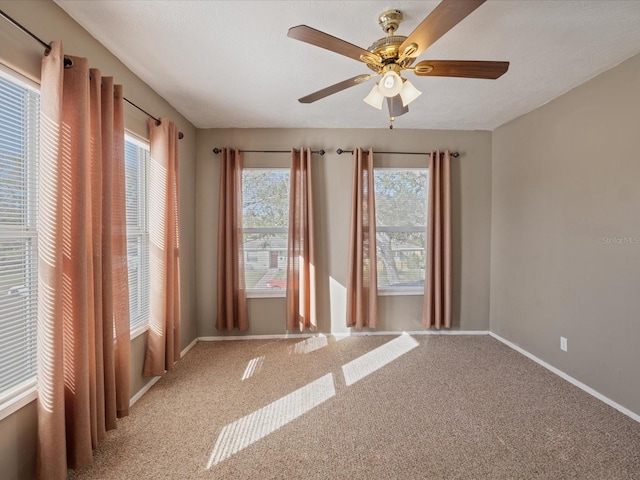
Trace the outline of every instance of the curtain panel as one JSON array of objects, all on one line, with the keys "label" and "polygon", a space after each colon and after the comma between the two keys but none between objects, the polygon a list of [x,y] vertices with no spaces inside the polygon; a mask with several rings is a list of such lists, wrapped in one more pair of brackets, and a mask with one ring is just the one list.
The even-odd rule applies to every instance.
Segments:
[{"label": "curtain panel", "polygon": [[429,165],[429,181],[427,227],[427,254],[422,325],[428,328],[433,327],[437,329],[451,327],[451,225],[450,178],[450,156],[449,151],[440,152],[436,151],[430,154]]},{"label": "curtain panel", "polygon": [[378,319],[377,298],[377,270],[374,179],[373,150],[364,151],[359,148],[354,151],[354,166],[351,213],[347,289],[347,303],[346,326],[358,329],[367,327],[376,328]]},{"label": "curtain panel", "polygon": [[67,468],[80,468],[92,462],[92,450],[105,438],[107,430],[116,428],[116,417],[128,415],[130,391],[130,346],[125,201],[123,91],[110,77],[102,77],[99,70],[89,68],[87,58],[64,57],[61,41],[51,43],[51,53],[42,60],[39,176],[38,301],[37,326],[38,374],[38,436],[37,477],[46,480],[67,478]]},{"label": "curtain panel", "polygon": [[247,309],[244,269],[244,256],[242,226],[242,154],[237,150],[224,147],[222,151],[222,157],[220,170],[219,206],[218,227],[217,276],[217,312],[216,329],[231,331],[236,328],[243,332],[249,328]]},{"label": "curtain panel", "polygon": [[167,119],[161,118],[158,124],[154,119],[149,119],[150,145],[149,200],[149,238],[150,314],[146,356],[143,372],[144,376],[159,376],[169,370],[180,357],[180,273],[178,159],[178,126]]},{"label": "curtain panel", "polygon": [[310,149],[301,149],[299,152],[292,148],[291,158],[289,224],[287,260],[286,305],[286,330],[292,330],[298,327],[302,332],[306,328],[313,330],[317,329],[316,308],[315,252],[314,241],[314,227],[311,161],[312,154]]}]

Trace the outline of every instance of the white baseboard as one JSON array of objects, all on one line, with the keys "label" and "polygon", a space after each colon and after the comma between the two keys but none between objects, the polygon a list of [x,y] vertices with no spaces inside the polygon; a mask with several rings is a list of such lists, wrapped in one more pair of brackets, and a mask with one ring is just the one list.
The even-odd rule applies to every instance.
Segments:
[{"label": "white baseboard", "polygon": [[149,380],[146,385],[139,390],[130,400],[130,407],[134,405],[153,385],[159,381],[161,377],[160,376],[156,376]]},{"label": "white baseboard", "polygon": [[336,337],[357,336],[369,336],[382,335],[389,336],[406,334],[415,336],[424,335],[488,335],[489,331],[452,330],[446,330],[428,329],[430,330],[408,331],[363,331],[338,332],[329,334]]},{"label": "white baseboard", "polygon": [[540,365],[572,384],[612,407],[636,421],[640,423],[640,416],[623,406],[605,396],[592,388],[544,361],[527,351],[507,340],[492,332],[488,333],[494,338],[529,358]]},{"label": "white baseboard", "polygon": [[243,340],[259,340],[278,339],[301,338],[308,338],[325,334],[270,334],[268,335],[236,335],[214,336],[207,336],[198,338],[199,341],[220,341]]},{"label": "white baseboard", "polygon": [[197,336],[190,344],[181,351],[181,359],[199,340],[199,339]]},{"label": "white baseboard", "polygon": [[[130,407],[140,399],[143,395],[147,393],[152,386],[159,381],[163,377],[157,376],[149,380],[146,385],[137,392],[130,400]],[[190,344],[181,351],[181,358],[197,343],[199,339],[195,338]]]},{"label": "white baseboard", "polygon": [[488,335],[489,331],[444,330],[399,331],[375,331],[354,331],[330,333],[282,334],[256,335],[241,335],[213,336],[199,337],[197,341],[218,341],[241,340],[259,340],[278,339],[307,338],[321,336],[347,337],[352,336],[372,336],[381,335],[390,336],[406,334],[413,335]]}]

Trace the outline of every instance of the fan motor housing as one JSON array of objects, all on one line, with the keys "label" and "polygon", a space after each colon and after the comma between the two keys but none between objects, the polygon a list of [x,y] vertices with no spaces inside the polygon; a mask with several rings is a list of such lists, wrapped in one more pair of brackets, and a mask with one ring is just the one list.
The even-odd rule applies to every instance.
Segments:
[{"label": "fan motor housing", "polygon": [[[369,46],[368,50],[381,58],[383,64],[387,65],[391,63],[395,63],[401,67],[409,67],[416,58],[406,57],[400,62],[396,61],[399,57],[399,48],[407,38],[406,36],[394,35],[394,33],[403,19],[402,14],[399,10],[388,10],[380,14],[377,21],[387,36],[379,39]],[[368,64],[369,68],[379,73],[381,69],[379,66]]]},{"label": "fan motor housing", "polygon": [[[385,64],[395,62],[399,56],[399,48],[406,39],[406,36],[396,35],[392,35],[381,38],[373,43],[367,50],[379,56]],[[407,67],[412,64],[415,58],[407,57],[397,64],[403,67]],[[368,65],[373,71],[378,71],[378,68],[374,65]]]}]

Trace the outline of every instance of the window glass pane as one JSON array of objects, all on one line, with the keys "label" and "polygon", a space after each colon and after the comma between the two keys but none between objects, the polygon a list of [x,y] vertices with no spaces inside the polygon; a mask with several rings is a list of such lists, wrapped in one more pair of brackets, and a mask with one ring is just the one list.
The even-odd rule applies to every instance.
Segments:
[{"label": "window glass pane", "polygon": [[126,214],[127,226],[135,227],[139,227],[143,226],[144,204],[144,177],[139,173],[144,172],[144,165],[140,164],[144,161],[144,155],[139,152],[140,147],[127,139],[125,142],[125,180],[126,202]]},{"label": "window glass pane", "polygon": [[128,268],[129,280],[130,324],[132,329],[147,324],[149,317],[149,242],[148,219],[148,188],[147,183],[149,163],[149,151],[147,146],[140,143],[129,137],[125,137],[125,178],[126,200]]},{"label": "window glass pane", "polygon": [[385,289],[420,288],[424,285],[426,236],[427,169],[376,169],[374,173],[376,210],[376,232],[378,271],[378,287]]},{"label": "window glass pane", "polygon": [[243,169],[243,233],[245,273],[245,283],[248,290],[284,291],[286,278],[289,199],[289,180],[290,174],[288,169]]},{"label": "window glass pane", "polygon": [[36,372],[37,259],[37,170],[38,148],[39,94],[18,81],[2,75],[0,79],[0,395],[28,380],[35,378]]}]

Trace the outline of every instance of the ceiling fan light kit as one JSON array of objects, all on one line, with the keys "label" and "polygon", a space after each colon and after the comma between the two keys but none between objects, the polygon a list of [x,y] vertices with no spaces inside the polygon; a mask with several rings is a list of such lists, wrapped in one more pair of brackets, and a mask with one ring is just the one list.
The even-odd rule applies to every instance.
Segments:
[{"label": "ceiling fan light kit", "polygon": [[[386,73],[380,81],[373,87],[369,93],[363,100],[368,104],[375,108],[381,110],[385,98],[392,98],[399,95],[401,99],[404,108],[422,94],[412,83],[404,79],[394,72],[391,71]],[[390,116],[398,116],[402,114],[395,114],[390,111]]]},{"label": "ceiling fan light kit", "polygon": [[377,84],[372,87],[370,93],[362,100],[371,106],[380,110],[382,109],[382,105],[384,101],[385,97],[380,91]]},{"label": "ceiling fan light kit", "polygon": [[400,95],[404,106],[406,106],[413,101],[423,93],[417,89],[411,82],[405,79],[403,85]]},{"label": "ceiling fan light kit", "polygon": [[401,78],[398,74],[393,71],[389,71],[384,74],[382,78],[378,83],[378,88],[382,94],[386,97],[394,97],[400,93],[402,89],[403,83]]},{"label": "ceiling fan light kit", "polygon": [[508,70],[509,62],[453,60],[427,60],[419,62],[415,67],[410,67],[424,51],[487,0],[443,0],[423,20],[408,37],[394,34],[402,20],[402,13],[398,10],[389,10],[381,13],[378,18],[379,24],[387,36],[375,41],[367,50],[325,33],[304,25],[290,28],[288,32],[289,37],[344,55],[365,64],[374,74],[357,76],[313,93],[299,99],[300,103],[311,103],[380,75],[382,77],[363,100],[374,108],[381,109],[386,97],[390,121],[408,112],[408,105],[422,94],[411,82],[401,76],[403,70],[411,71],[417,76],[434,76],[485,79],[497,79]]}]

